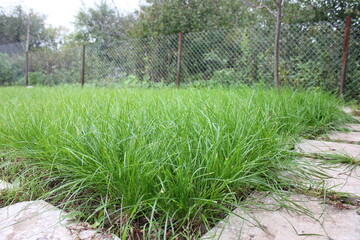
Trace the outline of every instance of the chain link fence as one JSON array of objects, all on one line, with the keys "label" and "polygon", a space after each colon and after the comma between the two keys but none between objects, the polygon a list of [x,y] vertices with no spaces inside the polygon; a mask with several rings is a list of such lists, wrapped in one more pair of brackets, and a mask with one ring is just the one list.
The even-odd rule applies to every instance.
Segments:
[{"label": "chain link fence", "polygon": [[29,53],[29,85],[47,85],[70,84],[74,84],[80,82],[82,65],[82,49],[80,45],[74,44],[68,44],[58,49],[41,49],[32,49]]},{"label": "chain link fence", "polygon": [[231,30],[227,30],[212,32],[194,33],[184,34],[184,54],[183,69],[182,73],[185,82],[202,81],[210,82],[213,84],[235,84],[239,83],[244,84],[252,84],[260,82],[271,84],[273,77],[273,46],[274,32],[264,26],[258,28]]},{"label": "chain link fence", "polygon": [[[265,26],[258,26],[252,28],[242,29],[222,30],[184,34],[182,44],[181,83],[193,86],[202,86],[240,84],[250,84],[261,83],[267,85],[274,85],[274,28]],[[175,84],[176,80],[178,64],[178,35],[172,35],[138,40],[133,39],[115,42],[90,43],[85,45],[85,83],[104,86],[141,86],[145,87],[160,84],[168,85]],[[343,43],[343,30],[339,30],[327,24],[307,25],[288,25],[282,24],[282,28],[280,48],[280,76],[282,85],[294,87],[315,88],[320,88],[334,93],[338,92],[341,67],[341,59]],[[58,49],[33,49],[29,54],[29,81],[31,85],[40,84],[48,85],[61,84],[71,84],[80,82],[82,67],[82,46],[66,44]],[[345,93],[347,99],[360,99],[360,29],[351,29],[347,76],[347,82]],[[4,47],[0,47],[0,52],[4,52]],[[23,60],[18,60],[19,64],[23,64]]]},{"label": "chain link fence", "polygon": [[90,44],[86,45],[86,53],[85,57],[86,67],[86,80],[88,83],[103,84],[131,84],[151,82],[160,82],[169,83],[174,82],[174,77],[176,73],[177,45],[177,35],[173,35],[154,38],[129,40],[116,42]]},{"label": "chain link fence", "polygon": [[11,85],[15,82],[20,82],[23,77],[25,73],[24,69],[25,63],[25,59],[24,57],[25,53],[25,49],[24,44],[20,43],[12,43],[0,45],[0,85]]},{"label": "chain link fence", "polygon": [[360,29],[353,29],[350,36],[349,52],[347,68],[347,78],[346,82],[345,93],[344,94],[347,99],[354,99],[360,102]]}]

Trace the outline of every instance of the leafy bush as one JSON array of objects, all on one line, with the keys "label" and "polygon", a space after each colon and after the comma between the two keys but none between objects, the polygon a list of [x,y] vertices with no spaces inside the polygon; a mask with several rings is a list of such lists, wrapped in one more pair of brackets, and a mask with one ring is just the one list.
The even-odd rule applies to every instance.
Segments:
[{"label": "leafy bush", "polygon": [[29,84],[32,85],[50,85],[49,82],[49,76],[46,74],[42,72],[29,72]]},{"label": "leafy bush", "polygon": [[10,57],[9,55],[0,53],[0,85],[12,85],[19,81],[19,80],[23,75],[23,71],[21,67],[21,65],[17,59],[15,58]]}]

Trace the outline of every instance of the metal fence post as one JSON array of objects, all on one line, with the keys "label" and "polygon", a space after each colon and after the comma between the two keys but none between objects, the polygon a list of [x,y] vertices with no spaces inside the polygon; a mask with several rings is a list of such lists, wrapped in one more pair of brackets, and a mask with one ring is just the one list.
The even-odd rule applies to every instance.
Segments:
[{"label": "metal fence post", "polygon": [[181,64],[182,51],[182,47],[183,33],[181,32],[179,33],[178,42],[178,51],[177,68],[177,72],[176,85],[178,89],[180,86],[180,80]]},{"label": "metal fence post", "polygon": [[350,33],[351,17],[347,15],[346,19],[344,35],[344,39],[342,57],[342,66],[341,70],[340,87],[340,96],[344,96],[345,89],[346,83],[346,79],[347,61],[348,51],[349,37]]},{"label": "metal fence post", "polygon": [[27,50],[25,53],[25,86],[27,87],[29,84],[28,78],[29,66],[29,53]]},{"label": "metal fence post", "polygon": [[81,80],[81,85],[83,88],[85,81],[85,43],[82,47],[82,65]]}]

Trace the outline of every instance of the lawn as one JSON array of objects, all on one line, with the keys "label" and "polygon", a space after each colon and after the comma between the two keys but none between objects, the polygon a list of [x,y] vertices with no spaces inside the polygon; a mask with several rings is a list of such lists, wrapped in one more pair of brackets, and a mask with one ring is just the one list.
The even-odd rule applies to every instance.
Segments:
[{"label": "lawn", "polygon": [[[254,191],[270,191],[276,194],[284,190],[302,188],[301,181],[295,181],[281,173],[286,172],[306,178],[305,173],[298,169],[291,150],[301,135],[310,136],[324,132],[344,122],[346,118],[339,108],[342,102],[329,94],[315,90],[268,89],[261,87],[247,87],[203,89],[125,89],[88,87],[87,88],[69,87],[37,87],[29,89],[17,87],[0,88],[0,152],[2,159],[0,175],[7,180],[17,183],[23,194],[8,193],[7,198],[12,201],[42,198],[71,211],[81,219],[86,220],[97,226],[106,228],[123,238],[162,239],[197,238]],[[9,162],[18,169],[12,171]]]}]

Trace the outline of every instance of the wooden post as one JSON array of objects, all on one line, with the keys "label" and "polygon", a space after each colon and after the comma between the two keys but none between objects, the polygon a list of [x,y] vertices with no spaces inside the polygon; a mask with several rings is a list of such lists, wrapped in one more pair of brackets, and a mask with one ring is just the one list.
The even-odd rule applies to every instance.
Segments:
[{"label": "wooden post", "polygon": [[26,43],[25,49],[25,65],[25,86],[28,87],[29,83],[28,79],[29,65],[29,54],[30,30],[30,21],[31,13],[28,14],[27,25]]},{"label": "wooden post", "polygon": [[28,75],[29,69],[29,53],[27,50],[25,53],[25,86],[28,87],[29,85]]},{"label": "wooden post", "polygon": [[350,32],[351,18],[350,16],[347,16],[346,19],[344,35],[344,39],[342,57],[342,66],[341,70],[340,87],[340,96],[344,96],[345,89],[346,83],[346,76],[347,64],[348,48]]},{"label": "wooden post", "polygon": [[182,50],[182,46],[183,34],[182,32],[179,33],[178,42],[178,53],[177,68],[177,72],[176,85],[178,89],[180,86],[180,81],[181,65]]},{"label": "wooden post", "polygon": [[82,52],[82,65],[81,80],[81,85],[83,88],[85,81],[85,52],[86,54],[85,49],[85,45],[83,45]]},{"label": "wooden post", "polygon": [[280,36],[281,32],[282,12],[282,8],[283,0],[277,0],[276,3],[276,10],[277,8],[276,17],[276,30],[275,37],[274,56],[274,79],[275,87],[279,89],[280,83],[279,65],[280,57]]}]

